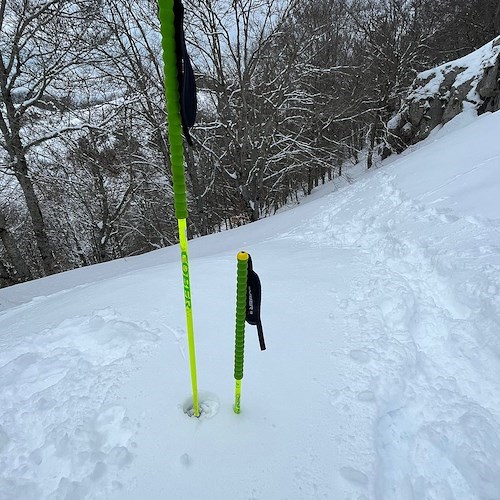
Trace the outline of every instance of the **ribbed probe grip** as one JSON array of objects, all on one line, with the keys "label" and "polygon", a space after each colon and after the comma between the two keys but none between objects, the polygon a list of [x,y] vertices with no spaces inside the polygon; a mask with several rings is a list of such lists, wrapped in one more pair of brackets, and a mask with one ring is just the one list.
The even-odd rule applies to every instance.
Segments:
[{"label": "ribbed probe grip", "polygon": [[177,74],[177,62],[175,38],[174,11],[173,0],[159,0],[159,16],[161,24],[162,41],[164,68],[166,105],[168,118],[168,132],[170,149],[171,167],[173,182],[175,214],[177,219],[187,219],[186,185],[184,171],[184,151],[182,137],[182,126],[180,110],[180,101]]},{"label": "ribbed probe grip", "polygon": [[238,380],[243,379],[245,327],[246,313],[247,281],[248,259],[248,254],[244,252],[240,252],[238,255],[237,272],[237,286],[236,309],[235,343],[234,379]]}]

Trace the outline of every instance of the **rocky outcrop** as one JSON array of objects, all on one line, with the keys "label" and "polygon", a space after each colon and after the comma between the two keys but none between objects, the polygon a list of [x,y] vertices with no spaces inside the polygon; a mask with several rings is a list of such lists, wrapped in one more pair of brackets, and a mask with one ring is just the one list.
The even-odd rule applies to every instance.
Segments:
[{"label": "rocky outcrop", "polygon": [[500,36],[491,42],[474,52],[460,59],[446,63],[436,68],[420,73],[415,80],[410,91],[399,112],[388,123],[387,149],[383,156],[387,156],[392,152],[400,152],[410,145],[425,139],[436,126],[444,125],[468,107],[477,110],[478,114],[500,110]]}]

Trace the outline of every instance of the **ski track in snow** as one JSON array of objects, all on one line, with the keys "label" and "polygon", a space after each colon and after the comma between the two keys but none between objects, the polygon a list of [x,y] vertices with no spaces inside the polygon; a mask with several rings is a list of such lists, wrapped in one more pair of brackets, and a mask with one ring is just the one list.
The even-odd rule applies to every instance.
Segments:
[{"label": "ski track in snow", "polygon": [[[500,299],[500,268],[498,261],[500,242],[500,224],[496,221],[454,215],[448,210],[429,208],[411,199],[398,189],[388,173],[379,171],[369,179],[360,181],[338,200],[332,197],[332,209],[283,236],[310,242],[315,245],[352,249],[356,253],[362,276],[352,282],[348,297],[338,298],[344,313],[350,344],[342,372],[348,375],[337,407],[351,415],[353,421],[358,422],[365,411],[364,427],[374,426],[375,461],[366,460],[366,472],[347,465],[339,472],[349,482],[365,486],[372,480],[370,496],[386,499],[417,499],[500,498],[500,404],[498,374],[500,351]],[[376,200],[373,204],[351,205],[350,201],[364,196]],[[467,248],[454,247],[457,240],[472,244]],[[478,260],[483,264],[484,273],[476,274]],[[358,365],[354,371],[350,365],[353,360]],[[358,455],[352,462],[362,463]],[[354,432],[347,439],[356,439]]]}]

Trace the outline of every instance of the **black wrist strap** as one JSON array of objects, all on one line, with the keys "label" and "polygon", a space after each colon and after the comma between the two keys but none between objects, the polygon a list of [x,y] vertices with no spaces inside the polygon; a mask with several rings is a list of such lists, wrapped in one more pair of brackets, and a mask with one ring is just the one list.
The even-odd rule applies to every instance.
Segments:
[{"label": "black wrist strap", "polygon": [[184,18],[184,9],[181,0],[174,0],[174,7],[175,39],[176,44],[177,66],[177,74],[179,89],[181,118],[184,135],[188,144],[192,146],[192,140],[188,129],[193,126],[196,120],[197,107],[196,86],[195,78],[187,48],[185,39],[183,22]]},{"label": "black wrist strap", "polygon": [[265,350],[266,348],[262,324],[260,315],[261,313],[261,283],[257,274],[253,269],[251,258],[249,254],[248,264],[247,285],[246,321],[251,325],[257,326],[258,335],[260,347],[261,350]]},{"label": "black wrist strap", "polygon": [[258,335],[260,347],[261,350],[266,350],[265,340],[264,337],[262,325],[261,321],[260,320],[257,324]]}]

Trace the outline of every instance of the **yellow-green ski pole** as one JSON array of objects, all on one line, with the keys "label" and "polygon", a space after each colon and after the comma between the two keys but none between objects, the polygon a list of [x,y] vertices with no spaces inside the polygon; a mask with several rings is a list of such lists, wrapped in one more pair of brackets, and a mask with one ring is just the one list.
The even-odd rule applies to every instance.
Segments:
[{"label": "yellow-green ski pole", "polygon": [[173,183],[175,212],[178,222],[185,304],[187,330],[193,398],[193,410],[196,417],[200,414],[199,409],[194,334],[193,323],[189,268],[187,229],[187,210],[186,187],[184,169],[184,153],[182,137],[182,126],[180,108],[179,86],[177,76],[177,59],[175,45],[174,0],[158,0],[159,6],[159,15],[161,27],[164,68],[166,104],[168,119],[168,135],[170,147],[170,154]]},{"label": "yellow-green ski pole", "polygon": [[243,376],[244,354],[245,329],[246,311],[247,284],[248,262],[249,255],[245,252],[239,252],[237,256],[237,287],[236,310],[235,345],[234,378],[235,378],[235,403],[233,409],[236,414],[240,414],[241,387],[241,383]]}]

